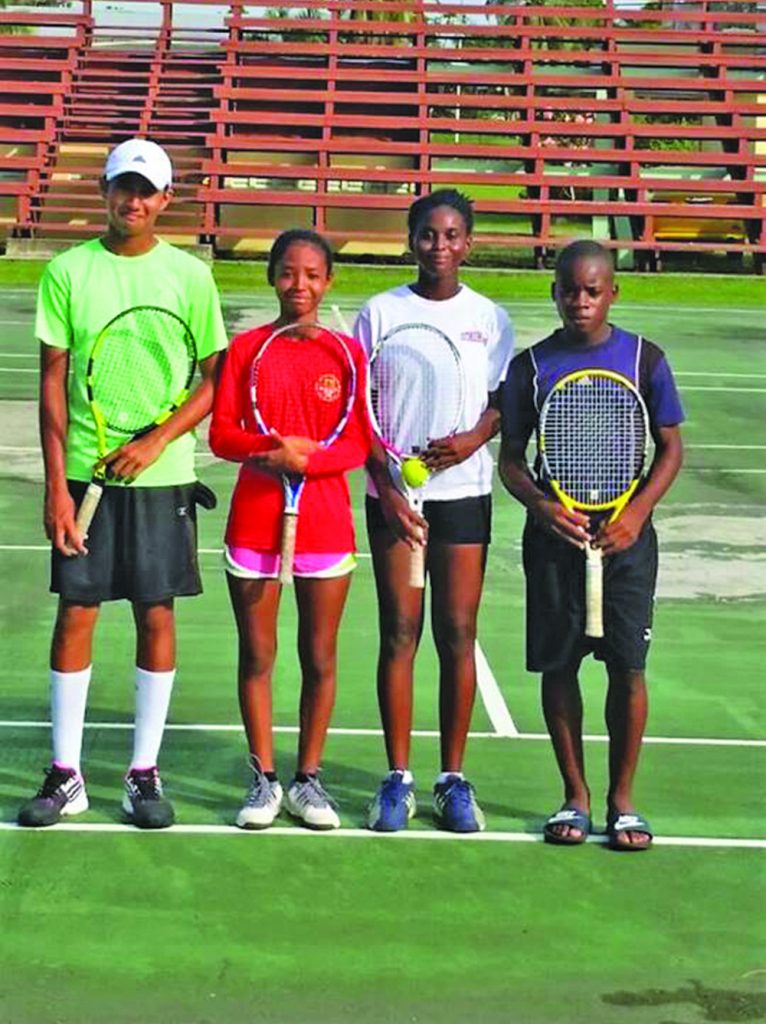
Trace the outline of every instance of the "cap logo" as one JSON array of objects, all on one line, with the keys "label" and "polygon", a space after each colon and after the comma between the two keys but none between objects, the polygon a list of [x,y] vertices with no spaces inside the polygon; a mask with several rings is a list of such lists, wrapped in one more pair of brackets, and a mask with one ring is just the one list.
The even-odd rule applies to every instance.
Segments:
[{"label": "cap logo", "polygon": [[144,163],[145,165],[146,161],[145,158],[139,154],[139,155],[135,156],[133,160],[134,163]]}]

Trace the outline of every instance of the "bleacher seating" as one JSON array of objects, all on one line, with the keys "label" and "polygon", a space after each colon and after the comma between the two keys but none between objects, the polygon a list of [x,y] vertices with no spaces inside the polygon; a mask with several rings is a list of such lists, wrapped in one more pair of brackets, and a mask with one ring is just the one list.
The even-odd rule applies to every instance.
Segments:
[{"label": "bleacher seating", "polygon": [[[250,8],[236,0],[214,28],[190,25],[190,9],[221,9],[211,0],[183,4],[185,25],[164,2],[159,23],[107,30],[100,22],[100,0],[83,0],[83,15],[69,14],[68,35],[7,37],[21,59],[42,39],[37,75],[70,75],[71,89],[29,89],[19,110],[4,90],[0,70],[0,126],[38,132],[49,163],[25,180],[32,190],[27,225],[32,233],[90,234],[100,221],[92,182],[104,148],[130,134],[147,134],[170,146],[181,169],[181,201],[167,220],[168,232],[211,240],[220,251],[266,247],[277,231],[290,224],[317,227],[346,253],[402,252],[405,209],[417,195],[447,184],[461,187],[476,200],[478,244],[524,250],[538,263],[573,236],[593,236],[650,264],[674,249],[750,254],[761,269],[765,252],[764,197],[766,190],[766,60],[762,43],[766,17],[759,4],[732,5],[714,0],[661,0],[644,9],[607,0],[600,6],[430,2],[426,0],[303,0],[298,8]],[[92,163],[78,171],[72,146],[93,150]],[[76,66],[72,65],[71,35],[77,33]],[[58,154],[66,152],[68,170],[59,168]]]},{"label": "bleacher seating", "polygon": [[25,230],[31,222],[33,200],[38,193],[43,174],[51,159],[57,128],[63,113],[64,98],[70,87],[71,75],[79,53],[85,44],[91,22],[87,13],[73,14],[51,9],[18,12],[5,9],[0,11],[0,235],[11,228]]},{"label": "bleacher seating", "polygon": [[639,11],[608,3],[602,7],[412,3],[407,0],[305,0],[305,16],[278,24],[266,17],[231,16],[214,134],[209,139],[206,227],[222,240],[258,233],[259,213],[280,202],[298,219],[324,230],[340,246],[359,246],[369,234],[401,240],[404,212],[415,194],[446,184],[461,186],[476,198],[478,242],[531,249],[539,258],[575,234],[594,234],[609,246],[648,253],[676,247],[764,253],[765,122],[761,114],[766,64],[758,41],[759,15],[752,9],[733,13],[712,2],[665,3],[660,10]]}]

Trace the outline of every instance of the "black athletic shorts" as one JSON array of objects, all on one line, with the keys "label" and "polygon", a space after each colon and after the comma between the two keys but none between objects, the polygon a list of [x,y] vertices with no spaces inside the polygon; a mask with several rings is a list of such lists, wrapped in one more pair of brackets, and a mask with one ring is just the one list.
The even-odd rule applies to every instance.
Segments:
[{"label": "black athletic shorts", "polygon": [[[195,492],[197,483],[165,487],[106,487],[90,529],[87,555],[68,557],[52,550],[51,590],[69,602],[88,605],[123,598],[136,603],[155,604],[175,597],[197,595],[202,589],[198,565]],[[69,481],[70,493],[78,506],[87,486],[85,482]]]},{"label": "black athletic shorts", "polygon": [[[429,540],[451,544],[489,544],[491,540],[491,523],[492,511],[491,494],[482,496],[440,501],[424,501],[422,514],[429,524]],[[366,499],[366,516],[368,533],[379,530],[388,530],[379,499],[368,495]]]},{"label": "black athletic shorts", "polygon": [[637,541],[629,549],[604,559],[604,639],[585,638],[585,558],[581,550],[544,530],[528,517],[523,536],[523,559],[526,578],[527,615],[527,669],[536,672],[555,671],[577,662],[591,651],[597,659],[623,670],[644,670],[650,644],[657,570],[657,539],[651,520],[645,525]]}]

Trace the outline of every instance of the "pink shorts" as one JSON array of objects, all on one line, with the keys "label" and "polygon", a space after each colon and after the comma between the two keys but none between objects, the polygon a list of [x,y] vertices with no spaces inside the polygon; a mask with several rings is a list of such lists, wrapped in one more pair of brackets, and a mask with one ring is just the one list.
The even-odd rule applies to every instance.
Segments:
[{"label": "pink shorts", "polygon": [[[227,573],[237,577],[248,579],[274,579],[278,576],[280,565],[280,555],[241,547],[231,547],[224,545],[224,562]],[[343,553],[303,553],[295,555],[293,570],[295,576],[303,578],[333,578],[347,575],[355,569],[357,562],[354,552]]]}]

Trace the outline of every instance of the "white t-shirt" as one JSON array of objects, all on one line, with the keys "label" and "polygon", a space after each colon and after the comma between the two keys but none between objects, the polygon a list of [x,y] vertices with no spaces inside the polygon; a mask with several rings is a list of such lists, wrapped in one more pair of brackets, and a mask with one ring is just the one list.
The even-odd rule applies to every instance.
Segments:
[{"label": "white t-shirt", "polygon": [[[461,356],[466,388],[463,416],[459,431],[472,429],[488,406],[488,394],[497,390],[504,378],[514,347],[512,326],[505,310],[464,284],[452,299],[436,301],[420,297],[406,284],[372,297],[358,315],[353,331],[369,356],[377,340],[389,331],[403,324],[425,322],[442,330],[455,344]],[[423,500],[450,500],[489,494],[492,484],[492,461],[485,444],[468,459],[431,477],[421,492]],[[376,495],[374,485],[368,479],[368,494]]]}]

